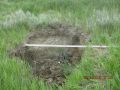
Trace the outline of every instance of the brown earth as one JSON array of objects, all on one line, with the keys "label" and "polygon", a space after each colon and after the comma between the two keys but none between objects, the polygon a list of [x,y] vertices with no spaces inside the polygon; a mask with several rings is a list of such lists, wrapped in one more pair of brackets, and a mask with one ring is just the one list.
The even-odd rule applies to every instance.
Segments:
[{"label": "brown earth", "polygon": [[13,48],[10,52],[10,55],[13,56],[19,57],[26,60],[30,65],[32,68],[33,74],[37,75],[39,77],[44,79],[47,83],[51,83],[54,82],[60,85],[64,82],[65,77],[64,70],[62,67],[64,64],[67,65],[73,65],[77,63],[80,59],[83,53],[83,49],[77,48],[46,48],[34,47],[30,47],[24,46],[25,43],[30,44],[43,44],[60,45],[76,45],[85,44],[85,43],[87,39],[87,35],[86,35],[80,31],[82,30],[70,25],[62,24],[49,24],[48,26],[40,27],[40,26],[35,28],[28,34],[26,39],[24,40],[23,44],[18,45],[14,50]]}]

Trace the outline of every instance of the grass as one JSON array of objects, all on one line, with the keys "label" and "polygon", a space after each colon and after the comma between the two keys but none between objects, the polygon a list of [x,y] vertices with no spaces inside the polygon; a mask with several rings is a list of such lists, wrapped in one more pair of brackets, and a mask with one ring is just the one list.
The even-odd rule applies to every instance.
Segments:
[{"label": "grass", "polygon": [[[0,90],[27,90],[25,89],[32,90],[57,90],[55,89],[62,90],[104,90],[103,84],[102,86],[99,81],[95,80],[85,80],[82,76],[88,75],[92,75],[92,76],[96,75],[95,73],[100,70],[108,75],[112,76],[112,78],[113,79],[104,81],[104,83],[110,83],[111,85],[111,90],[119,90],[120,86],[120,56],[119,54],[120,48],[110,48],[104,51],[99,50],[87,49],[86,48],[85,53],[81,61],[72,72],[71,75],[67,76],[67,78],[64,85],[56,87],[56,85],[47,86],[42,80],[37,80],[37,78],[33,77],[32,73],[30,71],[30,67],[24,62],[20,60],[16,60],[16,58],[9,58],[7,51],[8,49],[13,47],[22,41],[25,36],[29,30],[30,27],[34,27],[36,25],[43,25],[48,23],[57,22],[59,21],[62,22],[64,21],[81,27],[83,31],[90,33],[91,37],[91,42],[87,43],[90,44],[97,44],[116,45],[120,45],[120,34],[119,36],[120,30],[120,1],[118,0],[33,0],[1,0],[0,3],[0,23],[2,23],[2,26],[0,26]],[[22,15],[21,12],[17,14],[16,13],[21,9],[22,13]],[[106,55],[104,52],[107,51]],[[21,15],[22,17],[20,20]],[[80,85],[83,84],[85,85]]]}]

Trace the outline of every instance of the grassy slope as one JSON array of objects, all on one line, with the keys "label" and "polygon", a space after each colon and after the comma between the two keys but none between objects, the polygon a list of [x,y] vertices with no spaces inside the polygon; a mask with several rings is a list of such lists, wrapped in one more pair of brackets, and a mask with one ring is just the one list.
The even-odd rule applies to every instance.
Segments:
[{"label": "grassy slope", "polygon": [[[119,45],[120,43],[120,28],[119,23],[115,23],[114,20],[111,24],[108,19],[108,22],[104,24],[101,24],[95,20],[96,24],[89,28],[87,22],[89,18],[93,16],[94,11],[99,11],[102,13],[103,10],[107,11],[108,15],[114,16],[110,13],[116,13],[120,15],[120,1],[118,0],[33,0],[3,0],[1,1],[0,2],[0,20],[4,21],[4,20],[8,14],[17,10],[21,9],[25,12],[29,11],[34,14],[36,15],[40,13],[48,12],[49,10],[53,10],[60,13],[62,16],[67,18],[69,14],[71,20],[70,21],[78,25],[81,25],[82,29],[87,31],[91,33],[92,37],[91,36],[92,40],[89,44],[100,44],[115,45]],[[27,65],[23,62],[19,61],[19,62],[14,59],[11,60],[7,55],[7,49],[13,47],[23,39],[28,31],[28,26],[24,23],[20,24],[22,23],[6,28],[0,28],[0,90],[35,90],[40,89],[38,90],[53,90],[57,89],[53,86],[49,86],[49,89],[48,88],[42,81],[38,81],[34,78],[31,78],[32,76],[29,71],[28,65]],[[87,83],[88,82],[81,77],[84,75],[94,75],[95,70],[94,66],[96,66],[96,68],[102,69],[108,73],[108,75],[112,75],[113,79],[111,80],[107,80],[106,83],[111,83],[113,88],[111,89],[115,90],[119,90],[120,86],[120,70],[119,72],[120,64],[120,58],[119,54],[120,48],[110,48],[112,49],[108,49],[109,54],[108,52],[107,56],[103,55],[104,54],[100,55],[99,53],[92,53],[95,52],[91,49],[86,49],[86,51],[81,63],[77,65],[77,66],[70,76],[68,76],[64,86],[58,88],[61,90],[79,90],[80,88],[83,90],[101,90],[103,89],[102,85],[99,84],[98,81],[92,80],[94,81],[88,81],[91,82],[84,87],[80,87],[78,83],[83,82]],[[89,22],[92,23],[92,21]]]}]

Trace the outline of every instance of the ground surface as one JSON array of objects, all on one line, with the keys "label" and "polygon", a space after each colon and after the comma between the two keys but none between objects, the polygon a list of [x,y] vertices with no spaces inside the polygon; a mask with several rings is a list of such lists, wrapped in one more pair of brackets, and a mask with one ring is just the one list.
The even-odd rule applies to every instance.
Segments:
[{"label": "ground surface", "polygon": [[[33,0],[1,0],[0,3],[0,89],[3,90],[27,90],[25,89],[32,90],[105,90],[103,89],[110,90],[119,90],[120,86],[120,47],[116,48],[98,49],[86,48],[81,60],[77,63],[75,67],[67,66],[62,66],[67,70],[63,71],[66,73],[71,71],[71,74],[67,76],[62,86],[58,86],[55,84],[51,85],[47,85],[41,78],[40,80],[33,76],[29,64],[17,58],[10,58],[8,54],[8,50],[13,48],[23,42],[27,34],[37,26],[45,26],[51,23],[68,23],[75,27],[79,27],[82,32],[88,33],[90,40],[86,45],[101,45],[120,46],[120,0]],[[112,79],[100,80],[95,79],[96,74],[97,76],[101,75],[112,76]],[[94,79],[85,79],[84,76],[89,76],[87,77],[93,76]]]}]

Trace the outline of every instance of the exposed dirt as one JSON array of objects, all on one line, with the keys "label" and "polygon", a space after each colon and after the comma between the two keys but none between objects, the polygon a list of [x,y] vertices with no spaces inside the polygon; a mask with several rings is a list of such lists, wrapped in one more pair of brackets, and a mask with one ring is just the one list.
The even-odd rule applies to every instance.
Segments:
[{"label": "exposed dirt", "polygon": [[[83,50],[79,48],[49,48],[31,47],[27,47],[23,45],[25,44],[21,44],[17,46],[16,47],[16,48],[11,50],[10,53],[11,56],[16,56],[26,60],[30,65],[32,68],[33,74],[37,75],[39,77],[44,79],[47,83],[51,83],[54,82],[60,85],[64,82],[65,76],[64,71],[62,67],[64,64],[67,65],[73,65],[77,63],[80,59],[83,53]],[[27,36],[23,43],[32,44],[42,44],[63,45],[78,45],[83,44],[85,43],[87,39],[87,35],[81,32],[81,30],[77,28],[70,25],[62,24],[51,24],[45,27],[37,27],[30,32]]]}]

